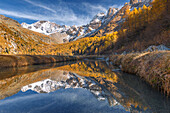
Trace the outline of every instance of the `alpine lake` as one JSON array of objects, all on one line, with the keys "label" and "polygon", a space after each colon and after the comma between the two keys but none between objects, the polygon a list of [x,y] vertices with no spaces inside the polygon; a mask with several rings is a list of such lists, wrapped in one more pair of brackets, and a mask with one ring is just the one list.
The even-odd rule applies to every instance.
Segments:
[{"label": "alpine lake", "polygon": [[156,89],[153,88],[138,76],[125,73],[121,71],[119,67],[114,66],[110,63],[103,60],[83,60],[83,61],[55,63],[51,64],[35,65],[23,67],[15,68],[0,69],[0,113],[170,113],[170,99],[165,95]]}]

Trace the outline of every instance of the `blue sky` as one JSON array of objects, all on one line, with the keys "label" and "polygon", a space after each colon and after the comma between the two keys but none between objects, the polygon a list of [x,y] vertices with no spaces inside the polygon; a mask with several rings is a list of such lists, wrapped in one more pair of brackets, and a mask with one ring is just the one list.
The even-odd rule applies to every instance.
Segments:
[{"label": "blue sky", "polygon": [[89,22],[96,14],[101,12],[106,13],[106,12],[109,8],[110,7],[115,7],[120,8],[124,3],[130,1],[128,0],[0,0],[0,14],[10,17],[22,23],[22,22],[31,23],[35,22],[39,20],[46,20],[54,22],[61,25],[65,24],[66,25],[81,25],[89,23]]}]

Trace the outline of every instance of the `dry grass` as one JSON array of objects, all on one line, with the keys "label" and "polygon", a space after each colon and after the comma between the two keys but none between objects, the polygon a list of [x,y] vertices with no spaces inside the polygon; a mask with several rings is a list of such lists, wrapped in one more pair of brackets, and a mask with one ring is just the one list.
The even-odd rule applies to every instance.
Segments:
[{"label": "dry grass", "polygon": [[154,87],[157,87],[162,90],[166,94],[169,96],[170,92],[170,51],[162,51],[160,52],[153,52],[142,54],[144,53],[138,53],[123,55],[116,55],[110,56],[110,60],[116,65],[121,65],[122,71],[134,74],[136,74],[143,78],[150,84]]},{"label": "dry grass", "polygon": [[81,57],[65,56],[59,56],[45,55],[47,56],[43,55],[45,56],[41,55],[0,55],[0,68],[11,67],[18,67],[30,65],[43,64],[50,63],[61,62],[74,60],[81,59]]},{"label": "dry grass", "polygon": [[18,67],[32,65],[42,64],[53,63],[60,62],[71,61],[85,59],[85,58],[89,59],[93,59],[104,58],[104,56],[89,55],[87,56],[83,55],[81,56],[65,56],[49,55],[0,55],[0,68],[14,67]]}]

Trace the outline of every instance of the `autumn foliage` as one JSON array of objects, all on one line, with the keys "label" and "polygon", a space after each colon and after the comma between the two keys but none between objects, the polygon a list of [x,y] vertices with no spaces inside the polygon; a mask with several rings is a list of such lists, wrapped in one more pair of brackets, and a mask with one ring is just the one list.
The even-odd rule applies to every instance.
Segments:
[{"label": "autumn foliage", "polygon": [[166,0],[154,0],[156,1],[152,2],[151,6],[147,7],[145,5],[141,8],[137,9],[135,7],[133,11],[130,11],[128,10],[125,17],[125,20],[120,29],[118,34],[119,36],[118,42],[115,44],[114,51],[118,52],[129,51],[129,52],[134,51],[141,51],[145,49],[151,45],[158,45],[162,44],[168,46],[170,46],[169,34],[170,32],[169,25],[170,25],[169,21],[170,19],[168,10],[168,6],[169,2]]}]

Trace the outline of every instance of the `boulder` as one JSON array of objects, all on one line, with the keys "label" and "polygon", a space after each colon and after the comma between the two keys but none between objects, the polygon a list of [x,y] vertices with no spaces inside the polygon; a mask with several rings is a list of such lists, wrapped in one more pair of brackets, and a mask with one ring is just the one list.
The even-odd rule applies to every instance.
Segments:
[{"label": "boulder", "polygon": [[169,51],[170,49],[170,48],[167,47],[163,45],[156,46],[152,45],[153,46],[149,46],[146,50],[145,48],[144,52],[148,52],[159,51]]}]

